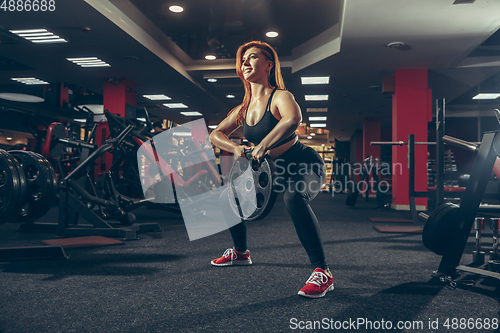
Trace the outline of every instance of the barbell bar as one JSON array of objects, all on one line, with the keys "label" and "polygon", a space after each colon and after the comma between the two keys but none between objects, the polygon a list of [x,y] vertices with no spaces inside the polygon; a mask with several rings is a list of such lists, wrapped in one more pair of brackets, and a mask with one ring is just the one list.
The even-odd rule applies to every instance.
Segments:
[{"label": "barbell bar", "polygon": [[[470,142],[456,138],[446,135],[443,136],[443,141],[446,143],[476,152],[479,148],[480,143],[474,142]],[[375,141],[369,143],[372,145],[400,145],[398,146],[408,145],[408,142],[400,141]],[[414,145],[435,145],[437,142],[415,142]]]}]

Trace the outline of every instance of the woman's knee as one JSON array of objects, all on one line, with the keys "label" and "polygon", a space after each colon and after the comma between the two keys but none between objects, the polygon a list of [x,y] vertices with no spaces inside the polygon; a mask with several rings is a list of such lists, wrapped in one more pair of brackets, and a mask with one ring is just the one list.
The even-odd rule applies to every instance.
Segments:
[{"label": "woman's knee", "polygon": [[292,184],[288,187],[284,193],[284,201],[286,206],[288,207],[292,207],[295,205],[303,203],[308,203],[310,195],[304,190],[300,190]]}]

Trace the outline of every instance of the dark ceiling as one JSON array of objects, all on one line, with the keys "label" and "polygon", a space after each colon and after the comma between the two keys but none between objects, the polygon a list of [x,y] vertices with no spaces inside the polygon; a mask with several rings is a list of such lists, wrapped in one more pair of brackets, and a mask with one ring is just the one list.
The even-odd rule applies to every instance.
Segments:
[{"label": "dark ceiling", "polygon": [[[144,99],[143,94],[167,94],[175,102],[181,102],[189,106],[188,111],[200,111],[209,124],[217,124],[243,97],[242,85],[234,71],[234,55],[238,46],[250,40],[263,40],[275,47],[281,59],[286,86],[295,96],[303,111],[304,120],[321,114],[305,112],[309,108],[327,108],[329,139],[349,140],[354,131],[362,127],[363,117],[380,117],[385,127],[391,124],[391,95],[381,93],[383,78],[402,68],[429,68],[429,85],[433,90],[433,98],[446,98],[451,115],[477,115],[477,111],[490,112],[500,101],[472,101],[473,94],[486,87],[499,88],[500,56],[500,7],[499,1],[477,0],[473,3],[454,5],[452,0],[348,0],[210,0],[56,0],[56,10],[50,12],[0,11],[0,92],[15,89],[37,89],[10,80],[16,77],[36,77],[56,86],[63,82],[76,92],[85,91],[80,101],[100,101],[105,80],[127,78],[137,84],[137,107],[146,106],[154,116],[183,123],[194,119],[179,114],[179,110],[166,108],[162,104]],[[69,109],[59,109],[49,101],[37,105],[0,100],[4,112],[0,114],[0,128],[22,129],[9,109],[26,110],[49,118],[70,119],[81,116]],[[69,41],[63,44],[34,44],[13,34],[9,30],[31,29],[45,28]],[[105,68],[81,68],[65,58],[96,56],[112,66]],[[300,83],[301,76],[330,76],[330,84],[305,86]],[[329,100],[322,102],[305,102],[305,94],[329,94]],[[411,46],[409,51],[392,50],[384,45],[399,40]],[[173,4],[184,6],[184,12],[176,14],[169,11],[168,7]],[[264,36],[268,30],[277,30],[280,35],[274,39]],[[215,53],[219,59],[213,61],[203,60],[206,53]],[[206,82],[209,77],[218,78],[216,83]],[[229,94],[235,95],[234,99],[225,98]]]}]

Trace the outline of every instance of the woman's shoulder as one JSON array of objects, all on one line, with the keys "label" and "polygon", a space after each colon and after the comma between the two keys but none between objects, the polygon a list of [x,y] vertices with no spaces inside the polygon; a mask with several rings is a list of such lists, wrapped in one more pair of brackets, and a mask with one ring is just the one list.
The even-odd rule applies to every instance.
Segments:
[{"label": "woman's shoulder", "polygon": [[291,100],[289,99],[295,100],[295,98],[293,94],[289,91],[285,89],[278,89],[275,91],[275,95],[276,99],[281,100]]}]

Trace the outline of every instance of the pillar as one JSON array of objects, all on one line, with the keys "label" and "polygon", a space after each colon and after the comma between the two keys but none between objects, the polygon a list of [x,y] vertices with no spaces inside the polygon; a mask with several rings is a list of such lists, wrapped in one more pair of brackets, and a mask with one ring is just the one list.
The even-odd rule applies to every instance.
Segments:
[{"label": "pillar", "polygon": [[[392,101],[392,141],[401,141],[408,142],[408,134],[415,134],[415,142],[426,142],[428,139],[428,122],[432,120],[431,90],[428,87],[428,73],[427,69],[400,69],[395,72],[395,91]],[[398,146],[396,145],[392,147],[392,165],[393,173],[392,178],[393,208],[399,210],[409,210],[408,163],[408,151],[407,146]],[[416,145],[415,150],[415,191],[427,191],[427,145]],[[425,210],[427,205],[427,198],[416,198],[416,205],[418,210]]]},{"label": "pillar", "polygon": [[[136,87],[134,82],[126,79],[118,79],[114,80],[106,80],[104,83],[104,87],[103,102],[104,110],[107,110],[122,117],[126,117],[126,104],[136,107]],[[99,178],[102,175],[112,166],[112,155],[109,153],[105,153],[95,161],[94,175],[95,179]],[[107,122],[100,123],[95,133],[95,142],[99,147],[104,143],[110,132]]]}]

